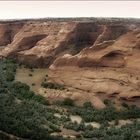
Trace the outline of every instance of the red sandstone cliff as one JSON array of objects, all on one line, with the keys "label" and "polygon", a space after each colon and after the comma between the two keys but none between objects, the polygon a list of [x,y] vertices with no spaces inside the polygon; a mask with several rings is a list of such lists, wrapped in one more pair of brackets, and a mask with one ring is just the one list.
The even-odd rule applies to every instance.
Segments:
[{"label": "red sandstone cliff", "polygon": [[139,99],[140,95],[140,72],[140,25],[138,21],[136,23],[131,21],[127,22],[119,21],[121,22],[111,22],[107,20],[103,22],[85,21],[71,21],[29,21],[10,23],[0,23],[0,46],[7,46],[0,52],[0,56],[7,57],[12,57],[16,58],[18,62],[33,65],[39,67],[50,67],[50,77],[53,81],[67,85],[67,86],[94,93],[94,94],[98,95],[102,94],[128,100],[136,98]]}]

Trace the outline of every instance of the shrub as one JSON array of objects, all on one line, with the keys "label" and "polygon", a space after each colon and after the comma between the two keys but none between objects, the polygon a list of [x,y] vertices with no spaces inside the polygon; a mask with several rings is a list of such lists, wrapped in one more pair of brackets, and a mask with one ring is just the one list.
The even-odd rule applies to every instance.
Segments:
[{"label": "shrub", "polygon": [[112,104],[110,100],[109,99],[105,99],[104,102],[104,104],[108,106]]},{"label": "shrub", "polygon": [[125,103],[123,101],[122,105],[123,107],[128,108],[130,107]]},{"label": "shrub", "polygon": [[15,76],[15,74],[17,66],[13,60],[9,59],[4,59],[6,60],[0,60],[0,70],[1,74],[0,72],[1,76],[0,78],[4,77],[2,78],[5,78],[3,80],[10,82],[14,80]]},{"label": "shrub", "polygon": [[14,72],[7,72],[5,75],[7,81],[13,81],[15,77],[13,73]]},{"label": "shrub", "polygon": [[83,105],[83,107],[88,108],[88,107],[92,107],[92,106],[91,102],[85,102]]},{"label": "shrub", "polygon": [[74,106],[74,101],[73,100],[69,98],[65,98],[63,102],[61,103],[64,105],[70,106]]},{"label": "shrub", "polygon": [[96,138],[99,138],[104,136],[104,132],[96,128],[92,129],[94,130],[85,130],[83,134],[84,137],[87,138],[94,138],[92,137]]},{"label": "shrub", "polygon": [[35,83],[32,83],[32,86],[35,86]]},{"label": "shrub", "polygon": [[34,75],[30,73],[29,75],[30,77]]},{"label": "shrub", "polygon": [[49,103],[44,97],[40,95],[36,95],[33,91],[30,91],[30,87],[26,84],[19,82],[13,82],[10,87],[10,89],[14,95],[21,99],[24,99],[22,98],[29,100],[34,100],[43,104],[48,105],[49,105]]},{"label": "shrub", "polygon": [[64,88],[65,90],[64,85],[56,84],[58,83],[46,82],[42,82],[41,85],[42,87],[47,88],[59,90],[64,90]]}]

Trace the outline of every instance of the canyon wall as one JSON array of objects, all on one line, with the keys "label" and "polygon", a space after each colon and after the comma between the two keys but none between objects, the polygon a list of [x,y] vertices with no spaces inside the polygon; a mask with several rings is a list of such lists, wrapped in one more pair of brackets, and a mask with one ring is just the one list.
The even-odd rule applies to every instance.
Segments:
[{"label": "canyon wall", "polygon": [[[100,65],[109,65],[112,63],[112,67],[114,62],[111,62],[110,61],[111,54],[115,55],[118,65],[124,65],[123,56],[123,51],[129,47],[123,47],[123,44],[128,43],[127,40],[120,44],[118,44],[119,48],[110,46],[116,46],[117,42],[121,42],[121,39],[127,38],[128,34],[133,36],[135,28],[138,28],[137,25],[130,23],[125,24],[121,23],[114,23],[108,21],[101,23],[96,22],[92,21],[50,21],[18,21],[20,22],[2,23],[0,25],[0,46],[7,46],[1,51],[0,55],[4,57],[12,57],[17,58],[18,62],[31,64],[40,67],[48,67],[54,63],[53,67],[54,66],[65,65],[77,65],[81,67],[85,66]],[[130,43],[134,41],[139,39],[135,38],[135,39],[128,40]],[[91,58],[96,52],[96,56],[93,57],[99,57],[100,58]],[[67,62],[66,56],[68,56],[69,62]],[[96,65],[94,61],[98,61]],[[105,53],[106,49],[109,51]],[[122,63],[119,62],[122,60]],[[99,56],[100,54],[103,56]],[[73,62],[71,61],[76,60]],[[62,62],[65,61],[65,63]]]},{"label": "canyon wall", "polygon": [[140,34],[140,21],[138,20],[114,20],[115,21],[106,19],[102,21],[95,20],[84,20],[80,21],[76,20],[66,20],[56,21],[48,20],[36,21],[32,20],[15,22],[11,22],[9,23],[5,22],[0,24],[0,46],[5,46],[0,53],[0,57],[11,57],[17,60],[17,62],[25,64],[32,65],[36,67],[45,67],[50,69],[50,80],[59,83],[64,84],[69,87],[72,87],[84,91],[93,93],[98,96],[103,95],[111,96],[124,100],[131,100],[135,99],[139,100],[140,94]]}]

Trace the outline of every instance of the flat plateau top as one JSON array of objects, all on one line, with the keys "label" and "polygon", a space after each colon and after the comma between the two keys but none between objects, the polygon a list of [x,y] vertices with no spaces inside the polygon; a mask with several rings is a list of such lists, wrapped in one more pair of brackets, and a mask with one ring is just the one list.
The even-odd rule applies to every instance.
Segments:
[{"label": "flat plateau top", "polygon": [[76,22],[74,21],[81,22],[91,22],[106,23],[121,23],[119,22],[126,23],[140,23],[140,19],[138,18],[102,18],[88,17],[84,18],[86,17],[80,17],[78,18],[45,18],[29,19],[14,19],[4,20],[0,20],[0,23],[6,23],[21,22],[33,21],[40,22],[45,22],[50,21],[54,22],[52,21],[59,22],[69,22],[71,21]]}]

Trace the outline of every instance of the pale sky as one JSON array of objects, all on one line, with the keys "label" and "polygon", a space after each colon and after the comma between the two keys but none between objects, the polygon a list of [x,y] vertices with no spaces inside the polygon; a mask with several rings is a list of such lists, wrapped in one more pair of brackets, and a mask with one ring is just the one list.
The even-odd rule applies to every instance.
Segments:
[{"label": "pale sky", "polygon": [[0,1],[0,19],[13,19],[32,18],[36,18],[55,17],[127,17],[140,18],[140,1],[69,1],[65,0],[67,1]]}]

